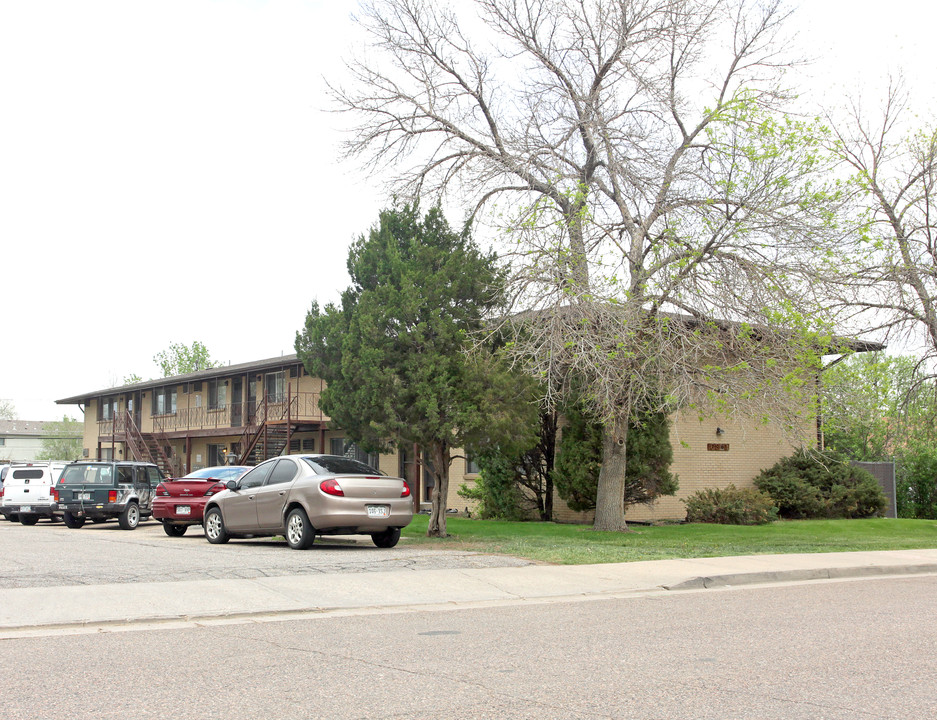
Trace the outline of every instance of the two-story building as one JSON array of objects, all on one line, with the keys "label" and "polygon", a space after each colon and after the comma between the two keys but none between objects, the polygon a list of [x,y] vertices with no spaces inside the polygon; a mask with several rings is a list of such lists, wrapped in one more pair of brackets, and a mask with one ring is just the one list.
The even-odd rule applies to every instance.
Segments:
[{"label": "two-story building", "polygon": [[[84,414],[83,456],[90,459],[130,459],[156,462],[167,475],[178,476],[203,467],[226,464],[254,464],[287,452],[310,452],[356,456],[389,474],[405,477],[411,485],[416,502],[429,502],[433,481],[418,471],[415,449],[387,455],[368,455],[357,449],[318,407],[323,381],[308,375],[296,354],[263,360],[202,370],[191,373],[94,391],[56,401],[63,405],[78,405]],[[462,479],[457,472],[455,488]]]},{"label": "two-story building", "polygon": [[[203,467],[224,464],[253,464],[290,451],[349,455],[361,459],[389,474],[405,478],[412,487],[415,505],[430,503],[433,484],[430,474],[421,469],[419,447],[401,449],[393,453],[369,456],[358,449],[321,410],[318,402],[325,383],[308,375],[296,354],[207,369],[187,374],[94,391],[56,401],[64,405],[78,405],[84,412],[83,455],[91,459],[131,459],[157,462],[166,474],[176,476]],[[786,434],[773,425],[753,422],[742,417],[701,417],[693,411],[675,414],[670,432],[674,458],[671,470],[679,476],[678,495],[660,498],[653,506],[636,506],[628,510],[627,520],[682,519],[686,515],[682,499],[701,489],[751,486],[755,476],[795,450]],[[473,464],[461,457],[452,463],[447,508],[464,509],[469,503],[458,495],[460,485],[477,477]],[[554,500],[555,518],[560,521],[591,522],[591,513],[575,513],[558,498]]]}]

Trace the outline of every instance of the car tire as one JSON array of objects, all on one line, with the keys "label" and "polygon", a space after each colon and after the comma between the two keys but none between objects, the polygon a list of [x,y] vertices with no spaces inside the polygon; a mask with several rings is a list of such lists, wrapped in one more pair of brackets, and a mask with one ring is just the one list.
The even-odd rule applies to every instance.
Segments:
[{"label": "car tire", "polygon": [[39,517],[34,514],[20,514],[19,517],[21,524],[29,526],[32,526],[37,524]]},{"label": "car tire", "polygon": [[163,523],[164,532],[171,537],[181,537],[186,533],[188,526],[184,525],[173,524],[166,522],[168,523]]},{"label": "car tire", "polygon": [[69,511],[65,511],[63,515],[63,521],[67,528],[80,528],[85,524],[85,517],[78,517],[74,515]]},{"label": "car tire", "polygon": [[227,543],[230,538],[225,528],[223,518],[219,507],[213,507],[205,514],[203,523],[205,536],[209,543],[216,544],[220,544]]},{"label": "car tire", "polygon": [[291,510],[286,519],[285,536],[290,548],[298,550],[303,550],[312,546],[315,539],[315,535],[314,530],[310,523],[306,512],[301,508],[298,507]]},{"label": "car tire", "polygon": [[140,520],[140,513],[138,504],[134,502],[130,502],[124,510],[118,517],[120,528],[126,530],[132,530],[136,528]]},{"label": "car tire", "polygon": [[389,528],[384,531],[371,534],[372,540],[377,547],[382,548],[391,548],[397,545],[401,534],[400,528]]}]

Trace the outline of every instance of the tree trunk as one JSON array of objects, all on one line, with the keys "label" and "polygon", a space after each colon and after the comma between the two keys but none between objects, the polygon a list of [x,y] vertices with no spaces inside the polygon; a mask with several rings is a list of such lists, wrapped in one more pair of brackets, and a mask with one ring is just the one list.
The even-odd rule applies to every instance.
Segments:
[{"label": "tree trunk", "polygon": [[629,531],[625,520],[624,499],[628,421],[629,413],[626,411],[618,413],[612,422],[606,423],[604,432],[602,460],[598,481],[594,526],[594,530],[609,531]]},{"label": "tree trunk", "polygon": [[446,515],[449,479],[449,447],[447,443],[433,443],[430,449],[431,470],[434,474],[435,484],[432,496],[431,513],[427,531],[427,537],[446,537]]}]

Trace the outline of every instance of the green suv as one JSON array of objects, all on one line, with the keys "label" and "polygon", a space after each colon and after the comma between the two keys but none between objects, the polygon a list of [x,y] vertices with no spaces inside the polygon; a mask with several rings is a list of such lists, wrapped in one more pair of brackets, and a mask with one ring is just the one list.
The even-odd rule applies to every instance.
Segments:
[{"label": "green suv", "polygon": [[62,512],[65,525],[71,528],[80,528],[88,518],[95,522],[103,522],[112,518],[117,518],[122,529],[129,530],[135,529],[141,519],[152,515],[152,502],[156,487],[164,477],[157,466],[151,463],[110,461],[79,461],[67,465],[55,488],[55,497],[58,511]]}]

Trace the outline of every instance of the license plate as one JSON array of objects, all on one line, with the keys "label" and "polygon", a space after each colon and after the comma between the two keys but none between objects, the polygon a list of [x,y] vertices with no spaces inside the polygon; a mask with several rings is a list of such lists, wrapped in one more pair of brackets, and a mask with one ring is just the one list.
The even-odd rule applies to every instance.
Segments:
[{"label": "license plate", "polygon": [[384,518],[389,517],[389,506],[383,505],[367,505],[368,518]]},{"label": "license plate", "polygon": [[186,505],[178,505],[175,509],[177,514],[182,515],[187,515],[191,514],[191,510],[190,506]]},{"label": "license plate", "polygon": [[92,493],[90,492],[81,492],[83,493],[78,493],[78,499],[81,500],[88,501],[92,500]]},{"label": "license plate", "polygon": [[20,511],[23,512],[29,512],[32,510],[31,506],[21,506]]}]

